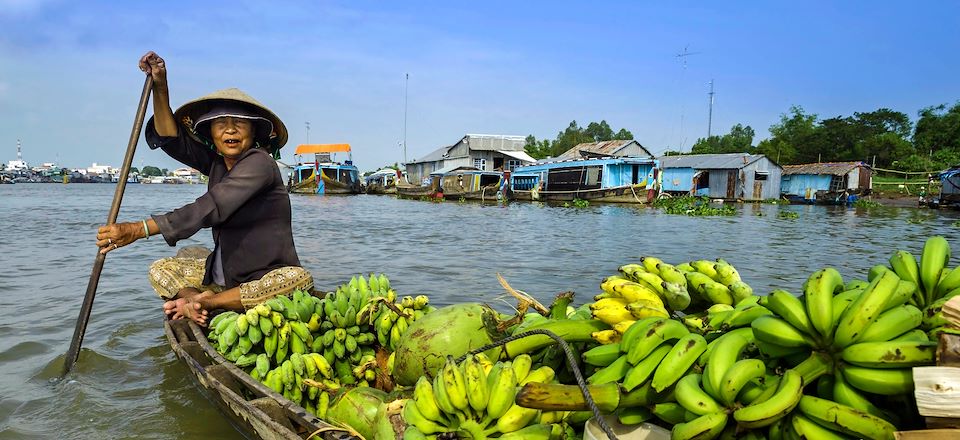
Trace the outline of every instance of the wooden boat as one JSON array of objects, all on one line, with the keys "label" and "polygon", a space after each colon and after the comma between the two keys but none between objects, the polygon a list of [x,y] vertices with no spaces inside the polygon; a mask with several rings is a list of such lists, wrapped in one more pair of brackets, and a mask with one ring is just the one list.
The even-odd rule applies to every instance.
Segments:
[{"label": "wooden boat", "polygon": [[173,320],[165,319],[164,332],[173,351],[187,366],[207,397],[218,406],[219,410],[230,419],[231,423],[249,437],[270,440],[301,440],[315,433],[317,437],[326,440],[353,440],[358,439],[346,431],[325,422],[309,413],[303,408],[259,382],[222,357],[208,341],[202,329],[191,321],[183,319]]},{"label": "wooden boat", "polygon": [[[361,190],[359,171],[352,163],[351,149],[349,144],[304,144],[298,146],[295,152],[298,158],[298,163],[294,167],[288,183],[288,191],[292,193],[309,194],[359,194]],[[331,154],[342,152],[348,153],[349,159],[342,163],[333,161]],[[300,162],[299,155],[314,153],[314,162]]]},{"label": "wooden boat", "polygon": [[482,171],[472,167],[464,167],[440,174],[440,188],[445,199],[456,200],[462,199],[469,200],[492,201],[502,200],[505,187],[503,173],[494,171]]},{"label": "wooden boat", "polygon": [[645,204],[651,202],[659,194],[660,188],[658,183],[659,165],[655,159],[649,158],[617,157],[566,160],[542,163],[529,166],[515,168],[509,177],[510,185],[509,197],[513,200],[526,201],[548,201],[569,202],[577,199],[600,202]]},{"label": "wooden boat", "polygon": [[412,185],[406,182],[399,182],[396,186],[397,196],[400,198],[407,198],[418,199],[424,197],[435,197],[440,189],[440,176],[431,176],[428,184],[422,185]]},{"label": "wooden boat", "polygon": [[401,171],[387,168],[389,169],[382,169],[364,178],[365,193],[370,194],[397,194],[396,186],[401,177]]}]

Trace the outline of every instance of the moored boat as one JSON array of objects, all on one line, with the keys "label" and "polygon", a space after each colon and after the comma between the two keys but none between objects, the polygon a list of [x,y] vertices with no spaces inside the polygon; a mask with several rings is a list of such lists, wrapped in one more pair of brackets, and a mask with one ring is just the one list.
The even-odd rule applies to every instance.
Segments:
[{"label": "moored boat", "polygon": [[572,201],[576,199],[601,202],[649,204],[661,191],[658,179],[660,170],[658,161],[650,158],[618,157],[599,158],[549,161],[514,169],[510,177],[510,196],[513,200],[528,201]]},{"label": "moored boat", "polygon": [[428,181],[424,182],[420,185],[413,185],[406,182],[399,182],[396,186],[397,196],[401,198],[410,198],[435,197],[440,189],[440,176],[430,176]]},{"label": "moored boat", "polygon": [[[289,192],[304,194],[359,194],[361,189],[358,168],[353,165],[350,144],[304,144],[298,146],[295,152],[298,157],[304,154],[314,154],[314,162],[299,162],[294,167],[288,183]],[[348,153],[348,159],[342,163],[333,161],[332,153]]]},{"label": "moored boat", "polygon": [[179,359],[184,362],[208,398],[216,404],[221,412],[227,416],[236,427],[250,437],[274,440],[290,440],[308,438],[321,438],[325,440],[357,439],[341,428],[328,424],[256,380],[219,354],[207,339],[202,329],[191,321],[185,319],[171,320],[165,319],[164,331],[171,348]]},{"label": "moored boat", "polygon": [[364,178],[365,193],[370,194],[397,194],[396,185],[401,178],[399,170],[389,168],[385,168],[377,171],[370,175]]},{"label": "moored boat", "polygon": [[495,201],[503,199],[504,179],[504,173],[497,171],[482,171],[472,167],[462,167],[440,174],[440,189],[445,199],[457,200],[462,198],[468,200]]}]

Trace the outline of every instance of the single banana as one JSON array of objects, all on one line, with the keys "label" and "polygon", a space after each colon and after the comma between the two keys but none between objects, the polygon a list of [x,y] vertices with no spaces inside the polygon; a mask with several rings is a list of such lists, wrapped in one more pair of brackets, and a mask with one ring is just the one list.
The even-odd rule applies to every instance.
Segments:
[{"label": "single banana", "polygon": [[761,304],[773,312],[781,317],[792,326],[810,336],[814,336],[816,332],[808,316],[803,302],[798,298],[792,294],[784,290],[778,289],[771,292]]},{"label": "single banana", "polygon": [[666,320],[665,318],[659,317],[652,317],[648,318],[637,320],[624,332],[621,338],[620,345],[621,352],[627,353],[640,336],[642,336],[650,326],[657,322]]},{"label": "single banana", "polygon": [[664,282],[662,285],[663,289],[663,295],[667,304],[669,305],[672,310],[677,311],[685,310],[690,304],[692,300],[686,287],[675,283]]},{"label": "single banana", "polygon": [[536,409],[527,408],[514,404],[500,417],[496,420],[496,430],[505,434],[517,431],[529,425],[538,415],[540,411]]},{"label": "single banana", "polygon": [[701,384],[701,374],[692,373],[685,376],[679,380],[675,388],[675,393],[676,401],[688,411],[699,416],[723,411],[723,407],[711,396],[702,389]]},{"label": "single banana", "polygon": [[582,353],[582,358],[586,364],[595,366],[604,367],[611,363],[621,356],[621,347],[620,343],[613,343],[611,344],[599,345]]},{"label": "single banana", "polygon": [[617,414],[618,421],[624,425],[637,425],[651,419],[653,416],[652,412],[648,409],[644,407],[633,407],[629,408],[622,408],[618,409]]},{"label": "single banana", "polygon": [[[438,423],[447,423],[440,410],[437,404],[431,382],[426,377],[422,376],[418,380],[415,387],[413,397],[413,403],[417,408],[419,413],[425,418]],[[408,400],[407,405],[411,404]]]},{"label": "single banana", "polygon": [[647,272],[653,273],[659,275],[659,271],[658,267],[663,261],[658,258],[650,256],[643,256],[640,260],[644,268]]},{"label": "single banana", "polygon": [[894,368],[909,368],[917,366],[933,365],[935,362],[937,342],[893,341],[895,342],[861,342],[846,347],[841,355],[845,362],[862,367],[887,369]]},{"label": "single banana", "polygon": [[528,354],[524,353],[517,356],[512,359],[511,366],[514,370],[515,376],[518,382],[523,381],[530,372],[533,362],[532,357]]},{"label": "single banana", "polygon": [[926,332],[921,329],[914,329],[894,338],[890,339],[890,341],[928,341],[930,340]]},{"label": "single banana", "polygon": [[731,290],[725,285],[718,282],[711,282],[709,283],[704,283],[700,286],[702,295],[705,299],[714,304],[725,304],[734,305],[734,300]]},{"label": "single banana", "polygon": [[628,361],[627,356],[621,356],[609,365],[598,370],[585,380],[589,384],[596,385],[600,385],[613,382],[619,382],[627,373],[630,369],[631,365]]},{"label": "single banana", "polygon": [[470,406],[467,397],[467,392],[465,380],[462,373],[452,357],[448,355],[447,361],[442,370],[442,377],[444,384],[445,390],[450,401],[453,406],[460,410],[465,410]]},{"label": "single banana", "polygon": [[425,434],[433,434],[447,431],[445,427],[436,422],[429,419],[420,412],[417,405],[409,400],[408,399],[403,408],[403,418],[406,423],[415,427],[421,432]]},{"label": "single banana", "polygon": [[880,439],[892,439],[897,428],[885,420],[839,403],[811,396],[803,396],[800,400],[798,407],[802,414],[821,425],[842,433],[859,438]]},{"label": "single banana", "polygon": [[870,283],[869,287],[851,304],[840,318],[836,328],[833,346],[841,349],[859,340],[862,336],[864,330],[883,312],[883,308],[897,288],[900,280],[895,273],[887,271]]},{"label": "single banana", "polygon": [[833,314],[832,319],[834,328],[835,328],[840,318],[850,304],[862,293],[863,289],[855,289],[844,291],[834,296],[832,301],[833,303],[832,308]]},{"label": "single banana", "polygon": [[638,386],[644,383],[655,371],[662,361],[673,348],[670,344],[662,344],[646,357],[641,360],[628,371],[624,377],[621,386],[628,392],[633,390]]},{"label": "single banana", "polygon": [[[485,410],[489,399],[489,390],[486,385],[486,376],[480,363],[473,355],[469,355],[463,362],[463,374],[466,387],[468,403],[478,414]],[[513,363],[515,369],[516,367],[516,358]]]},{"label": "single banana", "polygon": [[661,403],[656,403],[650,407],[650,412],[659,419],[671,425],[673,425],[685,422],[685,415],[687,411],[683,406],[675,402],[665,402]]},{"label": "single banana", "polygon": [[919,272],[919,265],[916,258],[911,253],[904,250],[898,250],[888,259],[893,272],[901,279],[913,282],[920,286],[921,282]]},{"label": "single banana", "polygon": [[703,385],[704,389],[713,395],[717,396],[723,377],[733,366],[737,362],[743,351],[749,344],[749,340],[738,334],[729,333],[718,338],[709,358],[703,371]]},{"label": "single banana", "polygon": [[941,272],[949,261],[951,256],[950,245],[944,237],[939,235],[928,238],[923,249],[919,265],[919,285],[925,294],[926,303],[930,303],[936,300],[934,297],[938,283],[939,284]]},{"label": "single banana", "polygon": [[[433,389],[435,400],[439,409],[446,415],[449,417],[462,417],[462,413],[452,404],[448,396],[448,392],[444,383],[441,372],[443,368],[441,370],[434,378],[433,383]],[[493,398],[493,394],[491,392],[491,402]],[[488,409],[490,405],[488,402]]]},{"label": "single banana", "polygon": [[912,368],[895,369],[879,369],[855,366],[853,365],[841,365],[840,369],[848,384],[858,389],[871,393],[885,395],[892,395],[913,393],[914,388]]},{"label": "single banana", "polygon": [[843,287],[843,279],[839,272],[830,266],[813,273],[806,282],[804,290],[804,299],[808,316],[813,326],[817,331],[822,339],[827,343],[831,340],[833,332],[833,324],[832,299]]},{"label": "single banana", "polygon": [[735,268],[731,265],[721,260],[714,265],[717,272],[717,277],[716,281],[727,286],[729,286],[737,281],[743,281]]},{"label": "single banana", "polygon": [[757,318],[763,316],[773,314],[770,310],[763,306],[759,305],[754,305],[739,309],[735,309],[725,321],[726,328],[738,328],[748,326]]},{"label": "single banana", "polygon": [[531,425],[525,427],[512,432],[506,433],[497,437],[498,439],[509,440],[547,440],[554,438],[560,438],[560,434],[558,434],[554,437],[554,429],[561,425],[553,424],[538,423]]},{"label": "single banana", "polygon": [[786,321],[771,315],[762,316],[754,320],[751,325],[753,329],[756,339],[785,347],[803,347],[808,346],[812,347],[816,346],[815,341],[804,333],[791,325]]},{"label": "single banana", "polygon": [[486,412],[488,420],[495,420],[501,417],[514,403],[517,391],[517,381],[513,369],[509,367],[498,368],[503,363],[497,363],[488,378],[489,396]]},{"label": "single banana", "polygon": [[629,363],[634,365],[653,351],[657,347],[667,341],[678,339],[690,333],[681,322],[674,320],[662,320],[652,324],[637,340],[629,349],[627,357]]},{"label": "single banana", "polygon": [[724,411],[702,415],[691,421],[674,425],[671,432],[671,438],[675,440],[710,439],[715,438],[720,435],[726,425],[729,415]]},{"label": "single banana", "polygon": [[752,404],[736,410],[733,414],[734,418],[741,427],[752,429],[768,426],[786,415],[796,407],[802,397],[803,379],[800,374],[793,370],[787,370],[781,379],[777,391],[770,398],[761,403]]},{"label": "single banana", "polygon": [[[836,402],[873,415],[881,418],[885,418],[888,416],[879,408],[866,396],[860,391],[849,385],[843,377],[842,372],[837,371],[834,376],[833,387],[831,391],[832,396],[828,399]],[[827,397],[820,396],[822,399]]]},{"label": "single banana", "polygon": [[905,304],[919,292],[917,285],[912,282],[904,280],[900,280],[894,293],[885,305],[883,309],[885,311]]},{"label": "single banana", "polygon": [[685,276],[682,271],[681,271],[674,266],[665,262],[661,262],[657,267],[659,271],[659,275],[665,282],[675,284],[679,286],[685,291],[687,287],[687,281]]},{"label": "single banana", "polygon": [[728,287],[733,296],[734,304],[738,304],[745,300],[754,296],[753,288],[746,283],[738,280],[731,283]]},{"label": "single banana", "polygon": [[519,382],[518,385],[522,386],[532,382],[539,383],[548,383],[552,382],[556,375],[554,370],[550,366],[542,365],[542,366],[532,371],[525,377],[523,381]]},{"label": "single banana", "polygon": [[879,315],[875,321],[865,328],[859,340],[860,343],[867,342],[879,342],[888,341],[906,333],[918,327],[921,323],[923,319],[923,312],[911,305],[907,304],[886,311]]},{"label": "single banana", "polygon": [[960,265],[951,270],[944,268],[942,272],[943,274],[936,287],[934,293],[934,297],[939,298],[956,289],[960,288]]},{"label": "single banana", "polygon": [[660,363],[655,372],[651,384],[656,392],[660,392],[674,384],[696,361],[699,357],[706,349],[707,343],[703,336],[695,333],[689,333],[677,341],[671,350]]},{"label": "single banana", "polygon": [[745,385],[752,380],[764,377],[766,370],[766,366],[762,360],[758,359],[745,359],[737,362],[726,372],[721,380],[719,385],[716,389],[720,403],[728,407],[732,406]]},{"label": "single banana", "polygon": [[829,440],[843,440],[847,438],[846,436],[820,425],[801,414],[793,414],[790,418],[792,428],[801,438],[806,439]]}]

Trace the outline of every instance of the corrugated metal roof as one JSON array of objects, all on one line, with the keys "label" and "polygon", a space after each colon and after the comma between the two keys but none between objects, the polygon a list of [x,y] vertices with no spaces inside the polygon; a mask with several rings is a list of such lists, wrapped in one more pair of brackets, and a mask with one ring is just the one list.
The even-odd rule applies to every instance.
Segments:
[{"label": "corrugated metal roof", "polygon": [[526,142],[524,136],[508,135],[472,134],[467,134],[460,142],[466,141],[470,150],[479,151],[495,151],[499,150],[516,151],[523,151]]},{"label": "corrugated metal roof", "polygon": [[645,152],[652,157],[648,150],[635,140],[611,140],[592,143],[581,143],[556,157],[556,160],[577,159],[581,159],[586,156],[601,157],[612,157],[616,155],[615,153],[631,143],[635,143],[639,146],[641,150]]},{"label": "corrugated metal roof", "polygon": [[413,159],[405,163],[407,164],[412,164],[426,162],[432,162],[444,159],[444,157],[452,146],[445,146],[431,152],[421,158],[417,159]]},{"label": "corrugated metal roof", "polygon": [[536,162],[536,160],[530,156],[524,151],[518,151],[498,150],[499,153],[506,155],[525,162],[532,163]]},{"label": "corrugated metal roof", "polygon": [[783,165],[783,175],[797,175],[801,174],[816,175],[829,175],[842,176],[859,167],[863,167],[870,168],[864,162],[838,162],[834,163],[816,163],[793,165]]},{"label": "corrugated metal roof", "polygon": [[764,155],[752,155],[744,153],[728,153],[726,154],[698,154],[671,156],[663,156],[658,158],[663,168],[683,168],[706,169],[739,169],[765,157]]}]

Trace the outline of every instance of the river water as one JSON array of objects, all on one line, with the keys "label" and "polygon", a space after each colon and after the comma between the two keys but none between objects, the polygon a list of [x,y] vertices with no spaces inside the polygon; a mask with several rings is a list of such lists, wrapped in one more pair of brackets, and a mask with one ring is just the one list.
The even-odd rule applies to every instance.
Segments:
[{"label": "river water", "polygon": [[[547,304],[557,292],[574,290],[579,305],[598,292],[601,279],[643,255],[655,255],[675,264],[693,259],[722,257],[738,267],[745,281],[764,294],[777,287],[797,293],[808,274],[828,264],[838,268],[845,278],[865,278],[869,266],[885,262],[894,249],[903,248],[919,256],[925,237],[942,233],[957,248],[958,212],[887,208],[866,210],[838,207],[743,205],[734,217],[683,217],[643,207],[604,205],[575,208],[516,203],[505,206],[400,200],[387,196],[318,197],[292,195],[294,233],[301,261],[313,274],[318,288],[333,288],[358,273],[384,272],[401,295],[427,294],[436,305],[465,301],[485,301],[505,310],[509,301],[495,278],[499,271],[513,287],[528,292]],[[236,438],[240,436],[195,387],[186,368],[179,364],[163,337],[161,308],[144,275],[150,262],[176,252],[157,236],[111,253],[106,260],[78,364],[64,380],[57,380],[94,262],[96,227],[105,222],[116,186],[107,184],[19,184],[0,187],[0,439],[67,438]],[[189,203],[205,191],[203,185],[128,185],[119,221],[136,220]],[[211,245],[210,232],[202,231],[179,245]],[[798,218],[781,218],[782,211],[796,212]]]}]

